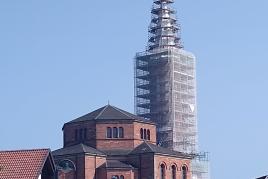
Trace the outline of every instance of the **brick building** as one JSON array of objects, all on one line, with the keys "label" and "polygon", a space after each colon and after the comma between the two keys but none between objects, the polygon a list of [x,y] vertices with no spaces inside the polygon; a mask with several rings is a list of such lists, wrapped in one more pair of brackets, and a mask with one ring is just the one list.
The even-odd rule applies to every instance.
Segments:
[{"label": "brick building", "polygon": [[64,144],[62,148],[52,152],[57,166],[59,179],[191,179],[191,167],[190,167],[192,156],[184,153],[178,152],[156,145],[156,127],[154,123],[141,117],[132,114],[110,105],[107,105],[90,113],[64,124],[63,128]]}]

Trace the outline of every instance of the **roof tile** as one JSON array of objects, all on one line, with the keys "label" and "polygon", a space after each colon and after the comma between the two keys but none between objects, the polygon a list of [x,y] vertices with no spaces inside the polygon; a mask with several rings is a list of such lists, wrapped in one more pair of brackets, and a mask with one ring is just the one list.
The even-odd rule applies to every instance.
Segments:
[{"label": "roof tile", "polygon": [[116,169],[114,168],[119,169],[117,168],[124,169],[134,169],[134,167],[132,165],[124,163],[120,161],[116,160],[107,160],[105,164],[104,164],[99,168],[111,168]]},{"label": "roof tile", "polygon": [[150,120],[147,120],[142,117],[138,116],[135,115],[123,110],[116,107],[109,105],[107,105],[94,111],[83,116],[73,120],[67,123],[82,122],[82,121],[99,120],[138,120],[140,121],[152,123]]},{"label": "roof tile", "polygon": [[66,147],[56,150],[52,152],[53,156],[70,155],[75,154],[79,154],[83,153],[84,155],[84,153],[96,155],[105,155],[104,153],[96,149],[81,143],[82,144],[79,144],[71,146]]},{"label": "roof tile", "polygon": [[181,158],[192,158],[193,156],[189,154],[187,154],[180,152],[174,151],[167,148],[161,147],[145,141],[130,152],[129,154],[138,154],[149,153],[153,153],[167,155],[175,156]]},{"label": "roof tile", "polygon": [[3,179],[36,179],[38,178],[42,171],[43,166],[49,154],[50,150],[48,149],[40,149],[38,150],[29,150],[7,151],[0,151],[0,178]]}]

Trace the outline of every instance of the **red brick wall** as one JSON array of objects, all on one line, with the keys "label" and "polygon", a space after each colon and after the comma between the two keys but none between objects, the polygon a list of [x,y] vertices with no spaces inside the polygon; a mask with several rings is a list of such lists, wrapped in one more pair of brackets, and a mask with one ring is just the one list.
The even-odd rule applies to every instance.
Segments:
[{"label": "red brick wall", "polygon": [[76,157],[76,162],[75,160],[76,168],[76,177],[77,179],[80,178],[78,179],[83,178],[85,178],[85,159],[84,155],[80,155]]},{"label": "red brick wall", "polygon": [[[150,130],[150,138],[151,138],[149,142],[156,143],[156,129],[155,125],[142,123],[138,122],[128,123],[123,123],[123,121],[117,121],[119,122],[107,123],[102,123],[96,124],[96,148],[101,150],[114,149],[126,149],[130,150],[141,144],[144,140],[140,138],[140,130],[141,128]],[[110,128],[117,127],[123,127],[124,129],[124,138],[120,139],[107,139],[106,137],[106,133],[107,127],[112,127]]]},{"label": "red brick wall", "polygon": [[126,170],[120,169],[122,170],[118,169],[114,170],[113,169],[109,169],[108,171],[107,169],[107,179],[111,179],[113,177],[111,176],[117,175],[119,178],[122,174],[123,175],[125,179],[135,179],[134,175],[134,171],[132,170]]},{"label": "red brick wall", "polygon": [[58,174],[58,179],[75,179],[75,172],[73,171],[66,173],[62,171],[59,171]]},{"label": "red brick wall", "polygon": [[94,178],[96,174],[95,171],[96,173],[96,168],[100,167],[100,166],[106,162],[106,158],[104,157],[88,156],[86,156],[85,159],[85,179],[92,179]]},{"label": "red brick wall", "polygon": [[135,179],[137,178],[142,179],[150,179],[154,177],[154,154],[150,153],[146,153],[148,154],[134,155],[132,155],[128,157],[128,161],[131,165],[135,166],[141,170],[137,171],[136,171],[135,175]]},{"label": "red brick wall", "polygon": [[97,177],[95,178],[100,179],[106,179],[107,177],[107,173],[106,168],[98,168],[96,172],[97,173]]},{"label": "red brick wall", "polygon": [[152,154],[145,154],[140,157],[140,163],[141,163],[140,167],[140,171],[141,179],[153,179],[154,177],[154,155]]},{"label": "red brick wall", "polygon": [[141,139],[140,132],[141,127],[143,129],[150,130],[150,141],[146,140],[151,143],[156,144],[156,126],[152,124],[148,124],[136,122],[134,122],[134,140],[135,138],[134,147],[135,147],[141,144],[145,140]]},{"label": "red brick wall", "polygon": [[[83,143],[95,148],[96,146],[96,126],[95,121],[87,121],[83,122],[66,124],[65,125],[63,129],[64,143],[64,147],[71,146],[83,142]],[[82,140],[75,140],[75,132],[76,128],[79,132],[80,129],[87,129],[87,134],[86,139]],[[78,135],[79,137],[79,133],[78,131]]]},{"label": "red brick wall", "polygon": [[[119,123],[102,123],[96,124],[96,148],[101,150],[114,149],[133,149],[133,124],[129,123],[120,123],[120,121],[117,122]],[[123,127],[124,131],[124,138],[111,138],[106,138],[106,133],[107,127],[111,127],[111,128],[115,127],[120,128],[118,127]]]},{"label": "red brick wall", "polygon": [[[79,155],[77,156],[63,156],[57,157],[56,155],[55,160],[56,164],[57,164],[62,160],[67,159],[73,161],[76,167],[76,172],[73,176],[77,179],[92,179],[94,178],[96,173],[95,174],[96,169],[106,162],[106,158],[105,157],[91,156]],[[69,174],[67,175],[62,174],[64,173],[59,173],[59,179],[73,179]],[[67,178],[65,177],[68,176]]]},{"label": "red brick wall", "polygon": [[172,165],[175,165],[177,169],[176,176],[179,179],[181,178],[182,174],[181,168],[184,164],[185,165],[188,167],[187,178],[190,179],[191,179],[191,175],[190,162],[192,162],[188,159],[182,159],[174,157],[170,157],[166,156],[156,155],[154,159],[154,162],[155,178],[161,178],[160,175],[160,167],[162,163],[165,164],[166,168],[166,179],[171,178],[172,170]]}]

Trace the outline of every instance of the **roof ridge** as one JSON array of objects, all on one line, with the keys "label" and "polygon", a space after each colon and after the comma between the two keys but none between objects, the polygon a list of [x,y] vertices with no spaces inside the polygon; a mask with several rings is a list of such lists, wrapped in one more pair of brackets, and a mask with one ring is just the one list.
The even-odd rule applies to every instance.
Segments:
[{"label": "roof ridge", "polygon": [[148,141],[144,141],[145,144],[153,151],[155,150],[153,149],[152,148],[149,144],[149,143],[146,142]]},{"label": "roof ridge", "polygon": [[94,119],[98,119],[101,115],[108,107],[109,106],[111,105],[106,105],[103,109]]},{"label": "roof ridge", "polygon": [[103,152],[99,150],[88,145],[82,143],[78,144],[81,145],[84,152],[86,152],[86,148],[97,151],[102,153]]},{"label": "roof ridge", "polygon": [[83,152],[85,152],[85,145],[82,143],[80,143],[80,145],[82,148]]},{"label": "roof ridge", "polygon": [[131,118],[132,119],[134,119],[133,116],[128,115],[126,112],[114,106],[110,106],[112,107],[116,110]]},{"label": "roof ridge", "polygon": [[35,152],[40,151],[46,151],[50,152],[51,150],[48,148],[44,148],[40,149],[25,149],[11,150],[5,150],[1,151],[0,149],[0,153],[13,152],[32,152],[37,151]]}]

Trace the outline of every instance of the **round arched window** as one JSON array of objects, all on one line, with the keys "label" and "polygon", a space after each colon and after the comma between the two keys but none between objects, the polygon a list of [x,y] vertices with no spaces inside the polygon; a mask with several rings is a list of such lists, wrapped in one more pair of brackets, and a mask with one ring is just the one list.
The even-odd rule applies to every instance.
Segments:
[{"label": "round arched window", "polygon": [[146,131],[148,130],[144,129],[143,131],[143,135],[144,139],[147,139],[147,136]]},{"label": "round arched window", "polygon": [[60,170],[64,172],[64,173],[68,173],[76,170],[75,167],[74,163],[70,160],[63,160],[59,162],[58,166],[58,170]]},{"label": "round arched window", "polygon": [[172,174],[171,172],[172,179],[176,179],[176,166],[174,165],[173,164],[171,168],[172,172],[171,170]]},{"label": "round arched window", "polygon": [[147,140],[150,140],[151,136],[150,138],[150,130],[147,130]]},{"label": "round arched window", "polygon": [[161,164],[160,167],[160,179],[165,179],[166,171],[165,165],[163,164]]},{"label": "round arched window", "polygon": [[117,127],[113,127],[113,138],[118,138],[118,128]]},{"label": "round arched window", "polygon": [[187,168],[184,164],[184,166],[182,166],[182,179],[187,179]]},{"label": "round arched window", "polygon": [[140,132],[140,138],[143,139],[144,138],[143,135],[143,129],[141,127]]},{"label": "round arched window", "polygon": [[112,138],[112,131],[111,127],[107,127],[107,129],[106,134],[107,138]]},{"label": "round arched window", "polygon": [[124,131],[123,127],[119,127],[119,138],[124,138]]},{"label": "round arched window", "polygon": [[118,179],[120,178],[116,175],[114,175],[114,177],[113,175],[111,179]]}]

